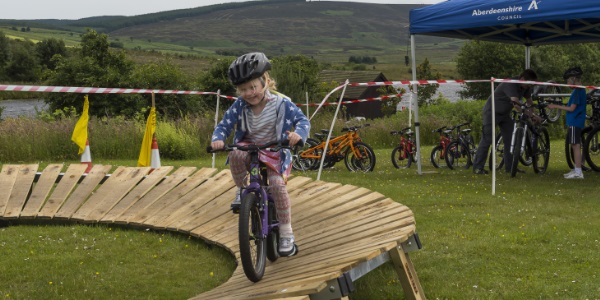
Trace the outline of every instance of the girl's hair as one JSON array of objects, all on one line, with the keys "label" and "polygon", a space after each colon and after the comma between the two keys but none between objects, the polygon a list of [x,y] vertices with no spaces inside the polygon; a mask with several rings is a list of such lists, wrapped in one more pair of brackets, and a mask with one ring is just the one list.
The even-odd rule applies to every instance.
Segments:
[{"label": "girl's hair", "polygon": [[[267,87],[267,88],[270,92],[274,92],[277,91],[276,82],[273,78],[270,77],[269,72],[265,72],[261,77],[257,78],[260,81],[262,85]],[[239,86],[236,86],[236,93],[239,97],[241,94],[239,90]]]}]

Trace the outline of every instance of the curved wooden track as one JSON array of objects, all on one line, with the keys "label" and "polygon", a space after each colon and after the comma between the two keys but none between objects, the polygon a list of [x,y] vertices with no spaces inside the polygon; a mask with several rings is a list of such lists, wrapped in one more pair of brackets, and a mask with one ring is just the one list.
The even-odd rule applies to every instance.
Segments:
[{"label": "curved wooden track", "polygon": [[[300,251],[297,256],[279,259],[274,263],[268,263],[263,280],[254,284],[245,277],[240,262],[229,281],[216,288],[193,298],[200,299],[344,299],[353,289],[353,281],[388,261],[392,261],[398,274],[407,299],[425,299],[424,294],[407,252],[420,248],[412,210],[380,194],[361,187],[318,181],[305,177],[292,177],[288,184],[293,210],[293,226]],[[148,167],[117,167],[110,175],[111,165],[95,165],[89,173],[84,173],[87,165],[71,164],[63,174],[63,164],[50,164],[40,173],[37,165],[3,165],[0,175],[0,220],[25,220],[70,221],[88,223],[111,223],[181,232],[224,247],[233,253],[239,262],[237,234],[237,217],[228,209],[236,190],[228,170],[219,171],[211,168],[180,167],[176,170],[168,165],[151,171]]]}]

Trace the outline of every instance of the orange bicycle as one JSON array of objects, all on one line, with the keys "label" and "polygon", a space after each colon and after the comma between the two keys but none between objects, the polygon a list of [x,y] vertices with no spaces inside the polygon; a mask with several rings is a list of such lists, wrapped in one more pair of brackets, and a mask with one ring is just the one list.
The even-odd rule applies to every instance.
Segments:
[{"label": "orange bicycle", "polygon": [[[369,126],[369,124],[359,126],[345,127],[342,130],[342,135],[330,138],[323,164],[326,167],[330,167],[343,159],[347,169],[352,172],[359,171],[366,172],[373,171],[376,161],[375,154],[371,146],[363,142],[358,133],[358,129]],[[300,167],[301,170],[313,169],[318,169],[323,156],[322,155],[324,151],[326,143],[326,139],[322,136],[320,137],[325,140],[320,141],[311,138],[307,139],[305,149],[299,151],[295,156],[293,167],[296,168]]]}]

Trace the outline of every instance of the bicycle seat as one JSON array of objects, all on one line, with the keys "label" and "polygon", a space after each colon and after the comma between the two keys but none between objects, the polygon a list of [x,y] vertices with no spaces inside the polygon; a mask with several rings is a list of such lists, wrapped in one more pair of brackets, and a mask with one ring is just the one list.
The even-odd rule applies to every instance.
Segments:
[{"label": "bicycle seat", "polygon": [[465,129],[463,129],[460,131],[466,134],[469,134],[471,131],[471,129],[469,128]]},{"label": "bicycle seat", "polygon": [[319,133],[315,133],[314,136],[320,139],[323,139],[327,137],[327,134],[323,133],[324,134]]}]

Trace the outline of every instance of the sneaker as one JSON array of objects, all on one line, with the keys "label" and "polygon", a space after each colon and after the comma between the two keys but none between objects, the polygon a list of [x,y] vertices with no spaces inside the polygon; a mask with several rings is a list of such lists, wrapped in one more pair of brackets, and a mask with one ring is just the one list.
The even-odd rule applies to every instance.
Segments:
[{"label": "sneaker", "polygon": [[297,254],[298,250],[298,246],[294,244],[295,240],[293,235],[289,237],[280,237],[279,242],[278,251],[280,256],[292,256]]},{"label": "sneaker", "polygon": [[239,214],[239,210],[241,205],[241,192],[242,192],[241,188],[239,188],[233,201],[231,205],[231,209],[234,214]]},{"label": "sneaker", "polygon": [[480,175],[484,174],[488,174],[488,171],[484,169],[474,169],[473,172],[475,174],[480,174]]},{"label": "sneaker", "polygon": [[563,177],[566,179],[584,179],[584,177],[583,173],[573,172],[571,173],[569,173]]},{"label": "sneaker", "polygon": [[571,171],[567,173],[564,174],[564,177],[567,178],[569,176],[571,176],[576,173],[574,169],[571,169]]}]

